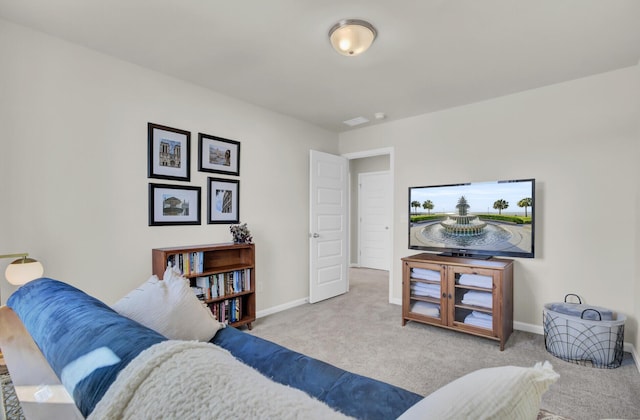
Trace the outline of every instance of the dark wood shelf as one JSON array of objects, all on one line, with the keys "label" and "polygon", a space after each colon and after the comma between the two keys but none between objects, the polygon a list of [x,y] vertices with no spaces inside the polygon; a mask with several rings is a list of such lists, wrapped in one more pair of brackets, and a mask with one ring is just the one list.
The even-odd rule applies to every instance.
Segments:
[{"label": "dark wood shelf", "polygon": [[161,279],[167,266],[170,257],[182,254],[201,253],[203,271],[187,273],[183,276],[193,283],[197,277],[208,277],[218,274],[229,273],[237,271],[242,271],[250,275],[249,284],[249,289],[234,293],[228,293],[222,296],[203,300],[214,313],[214,306],[227,301],[231,302],[235,299],[239,299],[241,311],[240,320],[231,322],[224,319],[219,319],[235,327],[246,325],[250,330],[256,317],[255,283],[256,279],[255,266],[255,244],[221,243],[217,244],[183,246],[177,247],[157,248],[152,250],[152,272]]}]

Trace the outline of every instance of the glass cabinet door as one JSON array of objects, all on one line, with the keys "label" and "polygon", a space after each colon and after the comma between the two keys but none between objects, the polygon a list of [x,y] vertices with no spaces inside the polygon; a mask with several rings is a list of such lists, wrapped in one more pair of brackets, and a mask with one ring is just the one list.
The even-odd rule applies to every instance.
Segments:
[{"label": "glass cabinet door", "polygon": [[498,308],[497,296],[495,292],[495,271],[468,267],[449,267],[449,291],[451,325],[472,330],[479,329],[485,334],[498,330],[494,321],[494,308]]},{"label": "glass cabinet door", "polygon": [[405,267],[408,272],[406,277],[409,283],[409,287],[405,289],[408,306],[405,311],[410,317],[427,320],[430,322],[446,323],[446,281],[443,281],[446,271],[444,267],[438,264],[420,263],[414,263]]}]

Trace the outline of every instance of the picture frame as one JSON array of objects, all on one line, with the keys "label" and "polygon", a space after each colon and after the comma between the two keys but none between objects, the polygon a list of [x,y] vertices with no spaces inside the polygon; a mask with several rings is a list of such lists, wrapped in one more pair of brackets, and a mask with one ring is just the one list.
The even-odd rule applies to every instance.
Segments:
[{"label": "picture frame", "polygon": [[198,170],[202,172],[208,172],[239,176],[240,172],[240,142],[202,133],[199,133],[198,140]]},{"label": "picture frame", "polygon": [[214,178],[208,177],[208,224],[235,224],[239,223],[239,180],[233,179]]},{"label": "picture frame", "polygon": [[148,123],[148,178],[152,178],[181,181],[190,181],[190,141],[191,133],[188,131],[152,123]]},{"label": "picture frame", "polygon": [[149,183],[149,226],[184,225],[201,225],[201,187],[197,186],[186,186],[166,184],[159,184]]}]

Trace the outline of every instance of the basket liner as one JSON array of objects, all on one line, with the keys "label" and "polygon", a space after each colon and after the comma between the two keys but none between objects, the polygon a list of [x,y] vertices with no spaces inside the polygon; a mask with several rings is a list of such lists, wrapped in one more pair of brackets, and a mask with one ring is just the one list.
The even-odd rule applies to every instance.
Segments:
[{"label": "basket liner", "polygon": [[578,304],[563,302],[558,302],[545,305],[545,308],[552,310],[559,313],[576,317],[588,320],[592,320],[613,321],[615,317],[612,310],[600,307],[584,304]]},{"label": "basket liner", "polygon": [[[565,314],[553,308],[558,308],[562,310],[571,307],[586,306],[587,305],[551,303],[544,305],[543,319],[546,349],[555,356],[567,361],[578,363],[579,362],[589,361],[596,367],[614,368],[620,366],[623,354],[624,328],[626,317],[619,314],[614,317],[611,311],[606,310],[616,320],[596,320],[580,318],[581,310],[578,316]],[[577,310],[571,310],[571,314],[577,313]],[[585,314],[594,312],[588,310]]]}]

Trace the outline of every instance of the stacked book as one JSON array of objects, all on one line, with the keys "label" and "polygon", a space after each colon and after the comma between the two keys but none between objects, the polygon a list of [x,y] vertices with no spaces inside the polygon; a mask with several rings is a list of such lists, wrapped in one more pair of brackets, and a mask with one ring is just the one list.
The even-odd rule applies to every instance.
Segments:
[{"label": "stacked book", "polygon": [[239,321],[242,319],[242,297],[236,297],[238,298],[228,299],[220,302],[210,303],[209,306],[211,311],[218,321],[227,324]]},{"label": "stacked book", "polygon": [[251,290],[251,268],[246,269],[214,274],[209,276],[200,276],[192,280],[192,288],[197,296],[202,299],[211,299],[239,293],[246,291]]}]

